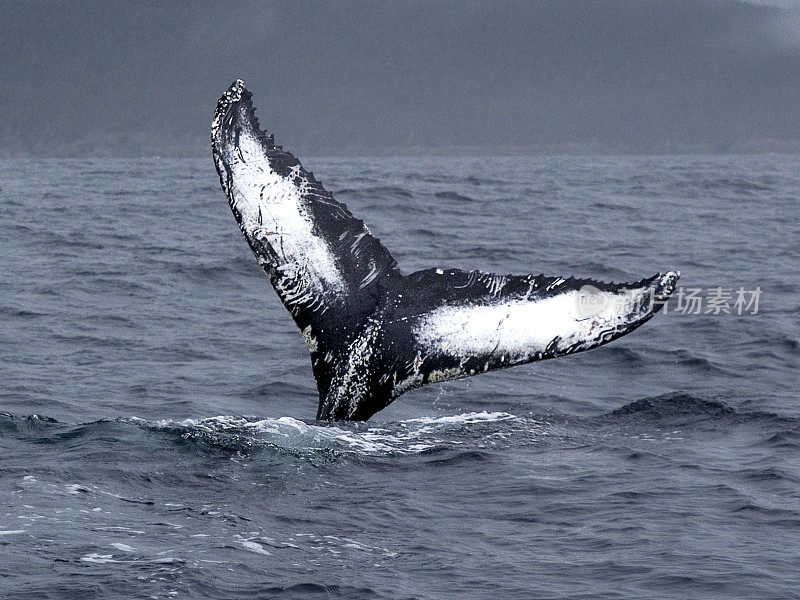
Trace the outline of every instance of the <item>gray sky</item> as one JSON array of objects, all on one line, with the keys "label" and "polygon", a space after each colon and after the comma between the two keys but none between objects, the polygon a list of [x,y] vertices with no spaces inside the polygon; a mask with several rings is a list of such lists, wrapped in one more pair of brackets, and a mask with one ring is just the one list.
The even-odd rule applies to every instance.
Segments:
[{"label": "gray sky", "polygon": [[780,148],[800,141],[800,5],[786,0],[747,3],[734,0],[566,0],[519,2],[256,2],[214,3],[180,2],[1,2],[0,109],[4,123],[0,146],[6,153],[61,154],[201,154],[208,146],[210,119],[217,97],[234,78],[242,76],[255,95],[259,117],[287,147],[308,153],[350,154],[458,149],[481,152],[569,148],[645,152],[691,149],[721,151]]}]

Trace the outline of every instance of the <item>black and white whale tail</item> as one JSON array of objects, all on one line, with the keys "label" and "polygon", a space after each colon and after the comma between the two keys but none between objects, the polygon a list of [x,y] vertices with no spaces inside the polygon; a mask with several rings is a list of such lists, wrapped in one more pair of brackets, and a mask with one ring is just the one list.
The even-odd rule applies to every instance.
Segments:
[{"label": "black and white whale tail", "polygon": [[212,151],[222,186],[239,227],[286,308],[302,332],[311,353],[313,371],[319,391],[318,420],[365,420],[404,392],[423,385],[590,349],[628,333],[652,318],[673,291],[680,273],[670,272],[628,284],[604,283],[592,280],[528,275],[518,276],[449,269],[429,269],[404,276],[391,254],[347,208],[333,197],[295,157],[275,144],[273,136],[261,131],[248,91],[239,79],[220,97],[212,123]]}]

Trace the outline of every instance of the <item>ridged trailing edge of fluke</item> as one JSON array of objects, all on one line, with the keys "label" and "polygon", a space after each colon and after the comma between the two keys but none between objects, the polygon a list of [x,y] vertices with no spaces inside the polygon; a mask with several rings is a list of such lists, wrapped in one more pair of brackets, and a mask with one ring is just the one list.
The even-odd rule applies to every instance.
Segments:
[{"label": "ridged trailing edge of fluke", "polygon": [[609,283],[590,279],[553,277],[544,275],[504,275],[456,269],[432,268],[405,275],[380,241],[291,154],[275,143],[274,137],[261,129],[250,94],[242,80],[236,80],[218,101],[212,122],[212,152],[222,187],[238,225],[281,300],[300,329],[311,354],[312,368],[319,392],[318,420],[365,420],[406,391],[424,385],[591,349],[635,330],[658,312],[674,290],[681,273],[674,270],[632,283]]},{"label": "ridged trailing edge of fluke", "polygon": [[261,130],[252,102],[252,95],[241,79],[237,79],[219,99],[212,122],[212,143],[215,144],[222,141],[218,139],[218,135],[227,129],[223,126],[227,119],[229,123],[234,119],[238,119],[240,125],[248,124],[252,131],[267,148],[274,148],[274,137]]}]

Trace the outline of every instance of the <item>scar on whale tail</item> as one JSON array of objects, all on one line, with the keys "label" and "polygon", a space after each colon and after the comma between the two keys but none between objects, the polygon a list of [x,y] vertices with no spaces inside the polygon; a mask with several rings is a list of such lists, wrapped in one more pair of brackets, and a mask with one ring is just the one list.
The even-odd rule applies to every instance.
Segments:
[{"label": "scar on whale tail", "polygon": [[302,332],[311,353],[312,367],[319,391],[318,420],[365,420],[403,393],[420,386],[590,349],[629,333],[651,318],[672,293],[680,274],[672,271],[631,283],[605,283],[592,280],[531,275],[514,276],[453,269],[430,269],[404,275],[387,248],[295,159],[259,127],[248,89],[237,79],[219,100],[212,124],[212,151],[222,186],[239,227],[283,303]]}]

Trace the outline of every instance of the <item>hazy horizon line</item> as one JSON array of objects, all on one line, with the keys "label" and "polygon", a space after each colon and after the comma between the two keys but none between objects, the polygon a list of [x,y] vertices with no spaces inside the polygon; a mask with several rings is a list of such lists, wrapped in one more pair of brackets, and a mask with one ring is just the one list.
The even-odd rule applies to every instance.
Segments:
[{"label": "hazy horizon line", "polygon": [[[778,140],[769,138],[744,140],[724,147],[709,143],[683,143],[667,142],[663,144],[611,144],[595,141],[489,145],[465,144],[445,144],[432,146],[412,145],[393,145],[359,148],[355,143],[337,147],[302,145],[291,146],[284,144],[284,148],[299,158],[354,158],[425,157],[491,157],[581,155],[599,156],[730,155],[754,155],[765,154],[800,155],[800,139]],[[55,148],[46,149],[42,148],[26,149],[18,147],[0,147],[0,158],[7,160],[31,158],[35,159],[122,158],[133,159],[156,158],[199,158],[212,155],[210,141],[204,145],[194,143],[149,147],[139,144],[121,144],[111,140],[101,142],[90,148],[82,140],[72,144],[60,144]]]}]

